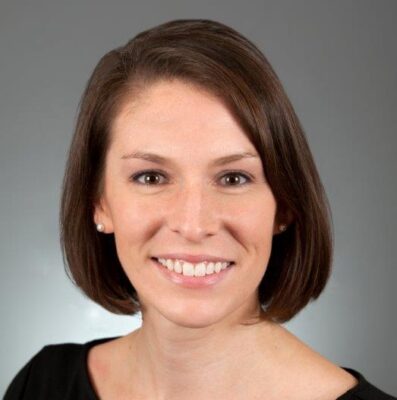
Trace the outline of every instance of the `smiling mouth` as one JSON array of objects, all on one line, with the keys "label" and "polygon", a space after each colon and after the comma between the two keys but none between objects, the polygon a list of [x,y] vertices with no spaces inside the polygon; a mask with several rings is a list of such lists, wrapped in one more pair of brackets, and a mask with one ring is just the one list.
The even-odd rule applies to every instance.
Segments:
[{"label": "smiling mouth", "polygon": [[178,274],[185,276],[196,277],[202,277],[210,275],[216,275],[220,273],[224,270],[231,267],[236,263],[232,262],[207,262],[207,261],[196,263],[192,263],[182,260],[175,260],[152,257],[151,259],[155,261],[163,267]]}]

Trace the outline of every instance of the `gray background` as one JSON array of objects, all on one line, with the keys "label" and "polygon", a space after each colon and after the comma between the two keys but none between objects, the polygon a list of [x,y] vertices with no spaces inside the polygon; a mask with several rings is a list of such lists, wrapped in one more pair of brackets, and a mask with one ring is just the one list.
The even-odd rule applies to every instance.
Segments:
[{"label": "gray background", "polygon": [[323,295],[286,325],[297,336],[337,364],[357,369],[372,383],[393,394],[397,394],[396,296],[393,289],[397,282],[394,227],[397,223],[396,157],[397,95],[397,1],[249,1],[153,2],[55,1],[0,2],[0,253],[2,260],[0,275],[0,310],[1,330],[0,353],[0,395],[19,369],[46,343],[81,342],[100,337],[122,335],[139,326],[141,319],[112,315],[82,296],[67,279],[64,273],[58,241],[58,210],[63,170],[76,116],[76,109],[84,86],[98,60],[105,52],[124,43],[138,32],[168,20],[180,18],[211,18],[231,25],[256,43],[269,59],[282,81],[304,127],[332,206],[335,229],[335,258],[333,275]]}]

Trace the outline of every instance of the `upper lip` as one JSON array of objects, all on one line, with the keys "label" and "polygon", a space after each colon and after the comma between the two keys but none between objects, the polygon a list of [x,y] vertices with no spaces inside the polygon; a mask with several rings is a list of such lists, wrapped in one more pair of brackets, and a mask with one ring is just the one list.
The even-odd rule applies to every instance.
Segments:
[{"label": "upper lip", "polygon": [[205,261],[214,262],[232,262],[232,260],[221,257],[214,256],[205,254],[194,255],[183,253],[169,253],[165,254],[160,254],[153,257],[157,258],[172,259],[177,259],[182,260],[193,263],[197,263]]}]

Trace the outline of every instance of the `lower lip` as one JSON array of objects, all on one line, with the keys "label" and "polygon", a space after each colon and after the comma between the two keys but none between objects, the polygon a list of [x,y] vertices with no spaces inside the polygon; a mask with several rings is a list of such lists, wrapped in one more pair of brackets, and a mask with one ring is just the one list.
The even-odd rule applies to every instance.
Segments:
[{"label": "lower lip", "polygon": [[179,285],[188,288],[200,288],[211,287],[215,285],[220,282],[228,276],[230,272],[233,268],[235,264],[229,265],[226,269],[222,270],[218,273],[212,273],[214,274],[199,277],[191,276],[185,276],[181,274],[171,271],[166,267],[161,264],[157,261],[153,259],[150,259],[153,263],[158,269],[166,278]]}]

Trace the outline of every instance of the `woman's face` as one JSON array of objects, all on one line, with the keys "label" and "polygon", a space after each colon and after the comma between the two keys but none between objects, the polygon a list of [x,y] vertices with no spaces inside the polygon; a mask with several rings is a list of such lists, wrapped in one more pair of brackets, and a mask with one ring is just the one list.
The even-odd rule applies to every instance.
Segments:
[{"label": "woman's face", "polygon": [[[276,201],[265,179],[261,160],[258,153],[226,106],[219,99],[197,87],[180,81],[161,81],[147,88],[137,99],[123,104],[112,126],[112,139],[106,158],[103,195],[95,210],[95,222],[105,224],[105,233],[114,232],[118,256],[126,274],[135,288],[143,306],[144,318],[163,318],[182,326],[201,327],[224,321],[231,321],[258,309],[257,288],[265,272],[270,255],[273,235],[276,231],[275,221]],[[204,277],[186,277],[159,264],[152,257],[180,252],[189,255],[209,255],[235,262],[232,266]],[[215,162],[223,157],[247,152],[254,155],[222,164]],[[154,153],[168,161],[160,163],[137,157],[139,153]]]}]

